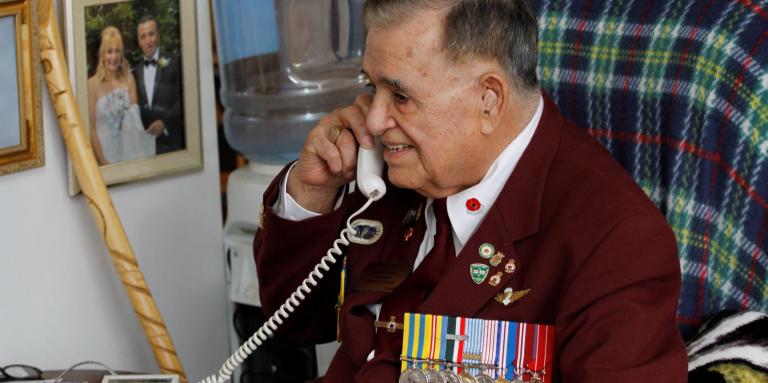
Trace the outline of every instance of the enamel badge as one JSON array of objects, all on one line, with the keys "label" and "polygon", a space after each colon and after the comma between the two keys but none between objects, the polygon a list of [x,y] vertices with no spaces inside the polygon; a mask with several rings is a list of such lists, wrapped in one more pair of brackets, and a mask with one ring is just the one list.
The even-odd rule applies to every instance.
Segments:
[{"label": "enamel badge", "polygon": [[481,263],[474,263],[470,265],[470,274],[472,279],[474,283],[478,284],[482,284],[486,279],[488,275],[489,271],[489,266]]},{"label": "enamel badge", "polygon": [[504,304],[502,305],[507,306],[512,303],[513,303],[528,294],[532,290],[529,288],[524,290],[518,291],[514,291],[514,289],[508,287],[501,293],[497,294],[494,299],[498,302]]},{"label": "enamel badge", "polygon": [[507,273],[509,274],[514,272],[516,268],[515,260],[514,259],[510,259],[505,266],[505,273]]},{"label": "enamel badge", "polygon": [[499,265],[502,261],[505,256],[504,252],[498,251],[491,257],[489,261],[490,265],[495,267]]},{"label": "enamel badge", "polygon": [[465,205],[468,213],[471,214],[478,214],[482,208],[482,204],[480,202],[477,198],[470,198],[466,201]]},{"label": "enamel badge", "polygon": [[495,252],[495,248],[492,244],[488,243],[482,243],[484,244],[480,245],[478,250],[479,254],[482,258],[489,259],[493,256]]},{"label": "enamel badge", "polygon": [[420,219],[421,215],[421,212],[423,208],[421,204],[417,209],[412,209],[408,210],[402,220],[402,224],[405,226],[406,225],[410,225],[416,222]]},{"label": "enamel badge", "polygon": [[490,277],[489,284],[494,287],[498,286],[500,284],[502,276],[502,272],[497,272],[496,274]]},{"label": "enamel badge", "polygon": [[381,222],[372,220],[362,219],[357,219],[351,223],[353,231],[348,238],[350,242],[358,244],[371,244],[376,242],[383,234],[383,227]]}]

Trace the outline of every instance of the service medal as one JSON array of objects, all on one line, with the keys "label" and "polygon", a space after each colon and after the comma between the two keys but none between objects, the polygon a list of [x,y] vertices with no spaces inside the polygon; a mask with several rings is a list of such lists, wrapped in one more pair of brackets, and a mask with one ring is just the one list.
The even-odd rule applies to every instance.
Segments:
[{"label": "service medal", "polygon": [[461,383],[478,383],[478,381],[471,375],[465,372],[463,372],[458,375]]},{"label": "service medal", "polygon": [[443,379],[444,383],[461,383],[461,381],[459,377],[452,371],[450,369],[446,368],[446,369],[440,371],[439,373]]},{"label": "service medal", "polygon": [[398,383],[427,383],[428,381],[427,375],[424,371],[417,369],[413,367],[409,367],[409,368],[402,372],[399,378]]},{"label": "service medal", "polygon": [[424,371],[426,376],[427,376],[427,382],[430,383],[443,383],[444,381],[442,376],[435,370],[431,368],[426,368],[428,369],[422,370]]}]

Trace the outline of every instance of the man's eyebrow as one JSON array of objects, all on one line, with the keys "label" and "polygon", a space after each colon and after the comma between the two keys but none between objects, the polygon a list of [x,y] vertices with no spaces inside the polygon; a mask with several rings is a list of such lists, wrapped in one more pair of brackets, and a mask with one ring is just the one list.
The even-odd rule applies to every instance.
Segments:
[{"label": "man's eyebrow", "polygon": [[[386,84],[395,91],[400,92],[407,94],[411,94],[410,90],[402,84],[400,80],[387,78],[388,77],[383,77],[379,80]],[[361,69],[360,72],[363,75],[370,81],[371,79],[370,75],[363,69]]]}]

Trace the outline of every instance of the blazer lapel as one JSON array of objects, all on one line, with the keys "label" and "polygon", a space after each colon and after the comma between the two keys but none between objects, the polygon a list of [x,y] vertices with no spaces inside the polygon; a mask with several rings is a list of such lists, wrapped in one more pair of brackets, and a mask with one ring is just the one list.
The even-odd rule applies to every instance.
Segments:
[{"label": "blazer lapel", "polygon": [[164,60],[167,61],[170,59],[164,58],[160,55],[158,55],[158,62],[156,66],[152,101],[153,99],[153,107],[157,102],[157,96],[159,88],[159,85],[161,82],[162,73],[164,72],[164,67],[159,63]]},{"label": "blazer lapel", "polygon": [[[357,219],[381,220],[385,233],[379,241],[369,245],[350,244],[348,255],[349,275],[349,292],[341,309],[343,321],[340,326],[343,349],[354,363],[362,364],[370,351],[369,347],[374,341],[373,315],[366,306],[382,301],[389,292],[381,291],[357,291],[356,287],[367,265],[372,262],[397,263],[412,265],[424,232],[424,220],[421,216],[414,222],[407,222],[403,217],[409,215],[410,211],[422,207],[424,199],[410,192],[402,199],[397,199],[400,203],[393,207],[386,204],[375,204]],[[410,226],[414,229],[411,237],[405,240],[402,233],[407,233]],[[398,193],[395,189],[392,194]]]},{"label": "blazer lapel", "polygon": [[[490,210],[483,221],[466,244],[454,263],[426,300],[420,307],[421,312],[469,317],[473,317],[525,267],[526,259],[515,251],[515,242],[535,234],[539,231],[540,213],[544,189],[550,166],[554,158],[560,139],[561,117],[551,100],[544,94],[544,108],[541,119],[532,139]],[[498,266],[490,266],[487,260],[479,256],[478,248],[485,243],[491,243],[497,251],[503,252],[505,256]],[[474,282],[469,271],[472,264],[482,264],[489,268],[485,279],[479,284]],[[514,272],[509,273],[505,272],[505,265],[511,261],[515,264]],[[492,276],[500,274],[500,281],[495,287],[489,283]]]}]

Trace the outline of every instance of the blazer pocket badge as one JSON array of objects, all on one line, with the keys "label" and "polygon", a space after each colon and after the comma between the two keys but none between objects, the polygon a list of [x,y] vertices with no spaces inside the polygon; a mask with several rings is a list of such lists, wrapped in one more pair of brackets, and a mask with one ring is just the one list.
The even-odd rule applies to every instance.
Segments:
[{"label": "blazer pocket badge", "polygon": [[496,295],[495,300],[500,303],[506,306],[519,300],[529,293],[532,289],[530,288],[524,290],[516,291],[512,288],[508,287],[502,292]]}]

